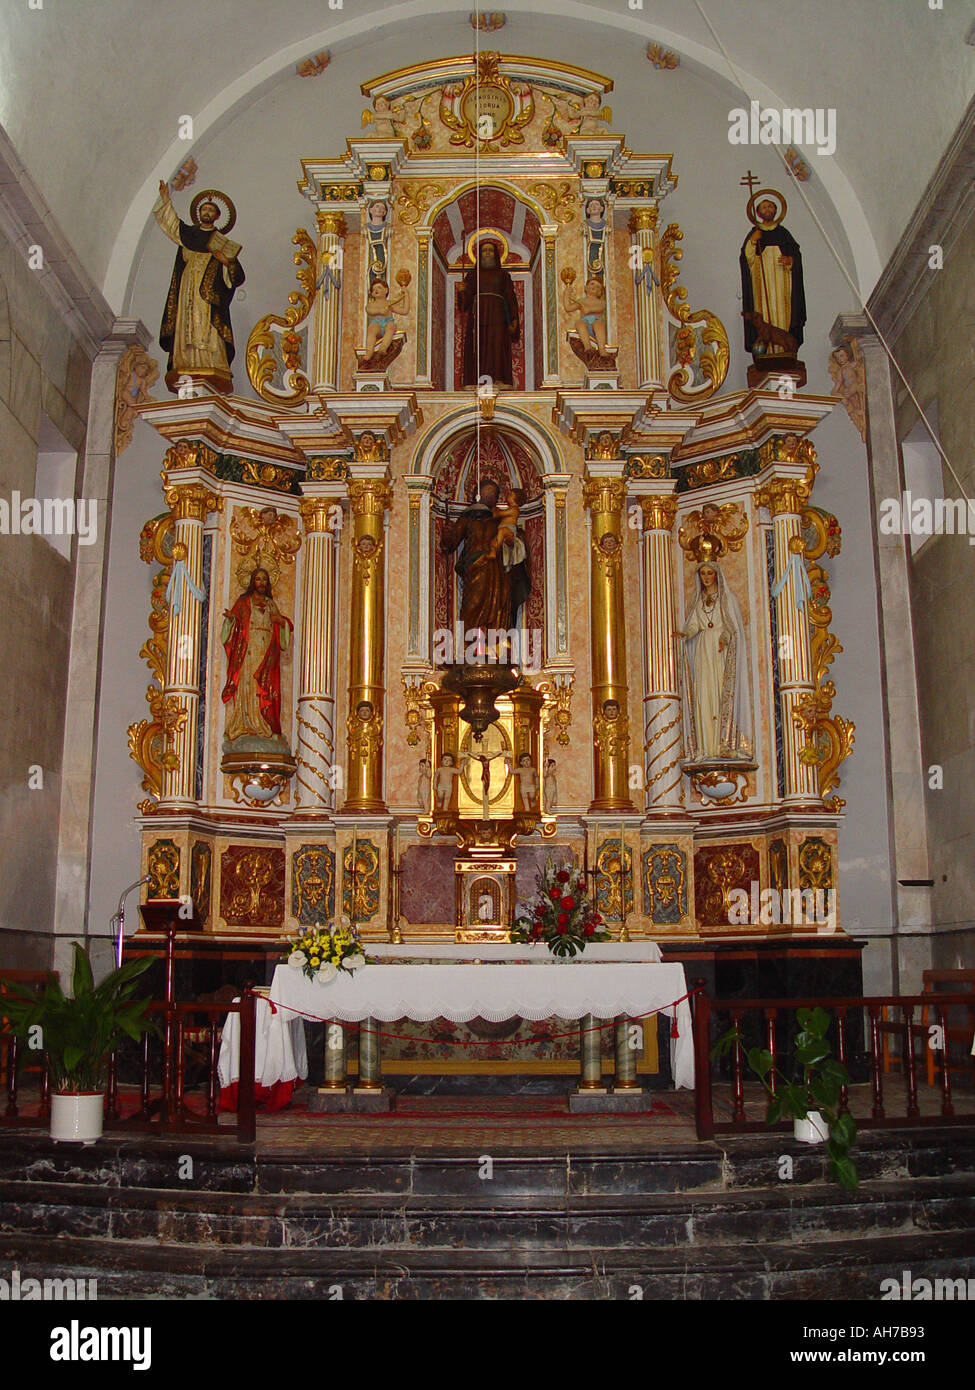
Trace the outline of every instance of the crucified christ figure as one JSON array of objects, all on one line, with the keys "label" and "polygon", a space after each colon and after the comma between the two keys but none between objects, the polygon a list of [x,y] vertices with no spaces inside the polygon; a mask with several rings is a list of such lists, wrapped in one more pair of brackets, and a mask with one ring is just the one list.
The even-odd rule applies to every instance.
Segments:
[{"label": "crucified christ figure", "polygon": [[484,821],[488,821],[490,817],[489,809],[490,793],[491,771],[490,765],[493,760],[500,757],[504,758],[508,756],[505,750],[501,750],[491,755],[481,754],[475,754],[469,751],[464,754],[465,759],[472,762],[476,761],[481,764],[482,808],[482,816]]}]

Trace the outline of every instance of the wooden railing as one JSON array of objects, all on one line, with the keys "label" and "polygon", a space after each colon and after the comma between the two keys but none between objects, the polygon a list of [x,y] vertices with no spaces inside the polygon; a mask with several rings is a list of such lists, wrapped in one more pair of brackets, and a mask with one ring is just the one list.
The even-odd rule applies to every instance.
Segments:
[{"label": "wooden railing", "polygon": [[[795,1072],[792,1059],[780,1046],[780,1033],[798,1009],[820,1007],[832,1016],[830,1035],[834,1056],[850,1070],[853,1064],[865,1061],[869,1077],[868,1114],[859,1113],[862,1107],[851,1108],[851,1087],[842,1087],[838,1109],[853,1114],[859,1129],[961,1124],[975,1125],[975,1057],[961,1065],[951,1063],[947,1010],[965,1008],[971,1025],[969,1036],[975,1035],[975,998],[971,994],[851,997],[830,999],[710,999],[699,980],[692,999],[696,1075],[695,1112],[698,1139],[708,1139],[718,1134],[791,1130],[792,1120],[769,1126],[763,1122],[768,1096],[748,1066],[740,1043],[730,1050],[730,1079],[718,1080],[710,1052],[718,1039],[730,1026],[739,1029],[749,1045],[759,1045],[771,1053],[780,1071],[791,1078]],[[943,1030],[936,1104],[925,1114],[919,1107],[918,1070],[924,1068],[916,1050],[916,1041],[923,1036],[923,1047],[930,1046],[929,1029],[937,1024]],[[889,1114],[883,1065],[883,1029],[896,1033],[903,1039],[902,1114]],[[727,1084],[731,1119],[714,1119],[715,1086]],[[954,1085],[967,1072],[972,1089],[964,1093],[964,1113],[959,1113]],[[751,1081],[758,1108],[751,1118],[746,1114],[746,1081]],[[865,1039],[860,1057],[860,1029]]]},{"label": "wooden railing", "polygon": [[[127,1088],[119,1084],[119,1052],[109,1058],[104,1124],[105,1130],[152,1133],[217,1133],[235,1137],[240,1142],[253,1143],[256,1133],[255,1082],[256,1015],[255,995],[247,991],[240,1000],[230,1003],[150,1003],[147,1013],[161,1022],[160,1037],[145,1035],[139,1047],[138,1082],[131,1097],[137,1108],[126,1114]],[[240,1053],[235,1124],[218,1124],[219,1079],[217,1070],[221,1021],[227,1014],[240,1013]],[[0,1123],[22,1126],[47,1126],[50,1115],[50,1085],[47,1067],[41,1069],[38,1114],[22,1116],[18,1059],[22,1047],[15,1037],[4,1038],[9,1050],[6,1083],[6,1104]],[[205,1072],[201,1083],[191,1091],[186,1086],[187,1060],[193,1050],[202,1060]],[[153,1062],[158,1063],[160,1084],[153,1086]],[[199,1098],[199,1106],[191,1105],[191,1097]]]}]

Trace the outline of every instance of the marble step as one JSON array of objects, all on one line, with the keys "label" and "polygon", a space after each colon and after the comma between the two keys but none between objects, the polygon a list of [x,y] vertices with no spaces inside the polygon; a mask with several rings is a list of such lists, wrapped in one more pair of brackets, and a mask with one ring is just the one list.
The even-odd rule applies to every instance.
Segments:
[{"label": "marble step", "polygon": [[384,1250],[435,1247],[491,1250],[505,1247],[578,1249],[592,1246],[649,1245],[659,1248],[800,1240],[810,1242],[855,1235],[866,1239],[889,1234],[975,1228],[975,1174],[928,1180],[871,1183],[851,1194],[831,1187],[792,1188],[789,1184],[737,1192],[575,1195],[559,1203],[544,1197],[495,1194],[485,1185],[476,1202],[467,1197],[294,1194],[224,1194],[205,1191],[102,1188],[68,1183],[0,1182],[0,1231],[67,1238],[280,1249],[322,1247]]},{"label": "marble step", "polygon": [[759,1246],[693,1247],[680,1249],[592,1247],[571,1251],[501,1249],[488,1251],[422,1249],[385,1251],[319,1248],[278,1250],[158,1245],[94,1240],[65,1242],[49,1235],[0,1236],[0,1265],[17,1263],[24,1277],[97,1278],[99,1298],[328,1299],[416,1300],[523,1299],[878,1299],[885,1277],[901,1282],[904,1270],[923,1271],[926,1279],[975,1277],[975,1255],[969,1230],[823,1241],[804,1246],[769,1242]]},{"label": "marble step", "polygon": [[[53,1144],[43,1131],[0,1128],[0,1181],[61,1181],[106,1187],[233,1192],[405,1195],[442,1194],[479,1199],[484,1189],[482,1154],[379,1154],[363,1156],[310,1155],[307,1148],[256,1155],[252,1146],[190,1137],[107,1136],[90,1148]],[[827,1158],[822,1148],[796,1144],[788,1134],[721,1138],[700,1144],[647,1146],[645,1154],[575,1152],[544,1156],[493,1154],[493,1193],[564,1199],[574,1194],[651,1193],[747,1189],[778,1184],[782,1158],[791,1159],[793,1188],[825,1181]],[[931,1177],[975,1171],[975,1128],[924,1127],[912,1130],[865,1131],[858,1137],[855,1156],[862,1180]],[[192,1184],[183,1177],[185,1155],[194,1159]]]}]

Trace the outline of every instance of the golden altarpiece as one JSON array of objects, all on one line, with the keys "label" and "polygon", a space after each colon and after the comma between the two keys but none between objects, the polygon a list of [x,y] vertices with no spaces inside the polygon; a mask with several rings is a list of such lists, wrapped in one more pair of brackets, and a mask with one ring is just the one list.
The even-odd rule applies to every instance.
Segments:
[{"label": "golden altarpiece", "polygon": [[[768,377],[751,390],[723,391],[731,352],[727,329],[679,283],[682,231],[665,209],[678,178],[669,155],[636,155],[611,127],[607,77],[543,60],[485,54],[430,62],[367,82],[363,131],[339,154],[301,160],[309,227],[293,234],[296,291],[258,323],[235,366],[254,394],[220,394],[198,381],[174,399],[141,407],[160,436],[164,510],[145,525],[140,543],[154,574],[145,657],[152,674],[148,716],[130,729],[130,750],[145,772],[141,827],[149,897],[192,896],[210,934],[277,936],[346,911],[367,939],[426,940],[504,931],[549,854],[570,856],[593,872],[597,901],[615,936],[663,939],[826,930],[729,914],[732,890],[837,888],[838,767],[852,747],[853,728],[834,713],[827,558],[839,551],[839,524],[810,500],[818,466],[810,435],[833,403]],[[524,639],[514,687],[498,696],[498,716],[477,746],[443,671],[463,660],[458,573],[441,539],[486,479],[520,492],[519,531],[531,576],[516,628]],[[511,383],[464,384],[464,331],[457,293],[485,238],[493,241],[516,294],[521,331],[512,346]],[[247,663],[256,592],[274,628],[258,672]],[[717,602],[724,614],[722,679],[709,676],[708,617]]]}]

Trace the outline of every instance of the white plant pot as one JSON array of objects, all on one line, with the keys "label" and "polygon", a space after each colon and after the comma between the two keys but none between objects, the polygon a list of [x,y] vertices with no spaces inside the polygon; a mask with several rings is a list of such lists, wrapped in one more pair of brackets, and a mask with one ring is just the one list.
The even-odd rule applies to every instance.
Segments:
[{"label": "white plant pot", "polygon": [[828,1123],[820,1112],[809,1111],[806,1119],[794,1119],[794,1136],[797,1141],[808,1144],[819,1144],[825,1142],[829,1136],[829,1130]]},{"label": "white plant pot", "polygon": [[50,1135],[55,1142],[78,1142],[90,1146],[103,1134],[104,1092],[93,1093],[80,1093],[52,1094],[51,1099],[51,1116]]}]

